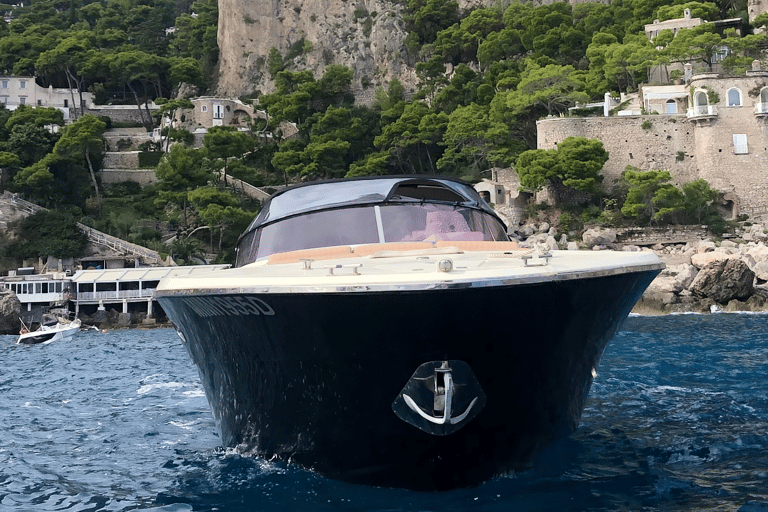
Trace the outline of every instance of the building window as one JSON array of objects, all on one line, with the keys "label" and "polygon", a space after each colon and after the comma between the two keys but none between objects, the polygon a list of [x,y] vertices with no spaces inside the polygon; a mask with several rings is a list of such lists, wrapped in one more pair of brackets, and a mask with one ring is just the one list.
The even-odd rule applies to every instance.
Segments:
[{"label": "building window", "polygon": [[711,61],[714,65],[714,63],[722,62],[726,58],[727,58],[730,53],[730,48],[726,46],[721,46],[716,48],[712,56]]},{"label": "building window", "polygon": [[42,100],[37,100],[37,104],[38,106],[42,106]]},{"label": "building window", "polygon": [[735,88],[732,88],[727,91],[727,105],[730,107],[741,106],[741,93],[739,89]]},{"label": "building window", "polygon": [[8,87],[8,80],[1,80],[0,83],[0,87],[4,89],[7,89]]},{"label": "building window", "polygon": [[677,104],[675,100],[671,99],[668,99],[666,103],[666,113],[669,114],[676,114],[677,112]]},{"label": "building window", "polygon": [[745,134],[733,134],[733,140],[734,154],[748,154],[747,135]]},{"label": "building window", "polygon": [[8,97],[6,96],[0,96],[0,103],[5,104],[7,104]]},{"label": "building window", "polygon": [[66,99],[63,100],[64,106],[66,109],[68,106],[68,100]]},{"label": "building window", "polygon": [[20,89],[26,89],[27,81],[25,80],[20,80]]},{"label": "building window", "polygon": [[201,107],[201,111],[203,112],[207,112],[207,105],[202,105]]},{"label": "building window", "polygon": [[707,93],[702,91],[697,91],[694,96],[694,115],[700,116],[702,115],[706,115],[709,113],[708,98]]},{"label": "building window", "polygon": [[20,98],[19,96],[19,104],[26,104],[26,97],[21,96]]}]

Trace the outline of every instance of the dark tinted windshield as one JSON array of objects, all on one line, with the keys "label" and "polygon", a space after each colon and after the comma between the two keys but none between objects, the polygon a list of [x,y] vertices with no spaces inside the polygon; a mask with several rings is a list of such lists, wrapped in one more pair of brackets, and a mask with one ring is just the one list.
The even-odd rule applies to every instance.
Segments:
[{"label": "dark tinted windshield", "polygon": [[396,204],[370,205],[321,211],[288,218],[258,228],[242,238],[239,245],[236,266],[241,266],[274,253],[330,246],[393,242],[457,240],[474,241],[490,241],[507,240],[504,226],[494,217],[481,210],[466,207],[429,203],[414,202],[413,204]]}]

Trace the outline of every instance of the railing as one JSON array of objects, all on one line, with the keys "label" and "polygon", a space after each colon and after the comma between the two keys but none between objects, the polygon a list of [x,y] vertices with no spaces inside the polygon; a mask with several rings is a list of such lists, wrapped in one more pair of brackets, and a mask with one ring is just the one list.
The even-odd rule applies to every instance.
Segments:
[{"label": "railing", "polygon": [[700,117],[707,116],[717,116],[717,105],[700,105],[688,109],[687,113],[687,117],[690,118]]},{"label": "railing", "polygon": [[156,263],[162,261],[158,252],[145,248],[141,246],[124,241],[120,239],[93,229],[83,224],[78,223],[78,227],[88,236],[90,242],[107,247],[114,250],[141,256],[146,260]]},{"label": "railing", "polygon": [[768,102],[764,102],[760,103],[756,103],[755,106],[755,114],[768,114]]},{"label": "railing", "polygon": [[81,291],[77,292],[77,302],[104,300],[139,299],[149,299],[154,297],[155,289],[143,289],[141,290],[132,290],[110,291],[86,292]]}]

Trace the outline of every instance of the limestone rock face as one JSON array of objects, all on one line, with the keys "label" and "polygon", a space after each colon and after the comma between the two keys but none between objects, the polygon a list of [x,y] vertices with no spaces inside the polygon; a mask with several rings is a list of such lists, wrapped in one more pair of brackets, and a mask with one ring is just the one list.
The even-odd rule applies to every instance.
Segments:
[{"label": "limestone rock face", "polygon": [[[311,69],[318,80],[326,66],[332,64],[345,65],[354,71],[353,90],[358,102],[371,103],[378,85],[386,88],[391,80],[397,76],[407,92],[415,92],[417,81],[415,70],[408,61],[404,44],[407,33],[402,19],[404,6],[399,2],[388,0],[367,0],[363,2],[350,2],[334,0],[219,0],[218,46],[220,50],[218,94],[222,96],[236,96],[257,91],[268,93],[274,91],[274,84],[267,68],[267,58],[271,49],[276,48],[284,58],[290,54],[299,54],[292,61],[294,66],[287,69]],[[459,9],[493,5],[489,0],[459,0]]]},{"label": "limestone rock face", "polygon": [[266,93],[274,90],[272,78],[267,69],[267,58],[271,49],[275,48],[285,57],[301,45],[300,55],[293,60],[297,69],[311,69],[318,80],[328,64],[342,64],[355,71],[353,87],[357,97],[369,95],[372,100],[376,85],[383,85],[396,76],[400,79],[407,91],[415,88],[416,80],[415,72],[406,63],[403,42],[407,34],[402,23],[402,6],[394,2],[372,0],[364,3],[323,0],[219,0],[218,42],[220,51],[218,95],[232,96],[259,91]]},{"label": "limestone rock face", "polygon": [[18,334],[20,330],[20,326],[21,303],[15,293],[2,293],[0,296],[0,334]]},{"label": "limestone rock face", "polygon": [[754,292],[753,284],[755,275],[744,262],[738,259],[733,258],[725,260],[714,261],[701,269],[689,287],[693,295],[709,297],[721,304],[726,304],[733,299],[745,300]]}]

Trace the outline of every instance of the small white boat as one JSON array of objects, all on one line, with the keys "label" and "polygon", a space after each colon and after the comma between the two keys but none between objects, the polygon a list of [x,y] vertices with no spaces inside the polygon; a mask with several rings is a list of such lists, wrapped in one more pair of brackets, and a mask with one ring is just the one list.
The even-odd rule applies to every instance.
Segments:
[{"label": "small white boat", "polygon": [[60,340],[66,341],[71,339],[75,333],[79,331],[81,326],[81,321],[77,318],[70,320],[64,317],[54,315],[46,312],[42,317],[40,325],[38,329],[31,331],[23,325],[17,344],[45,344]]}]

